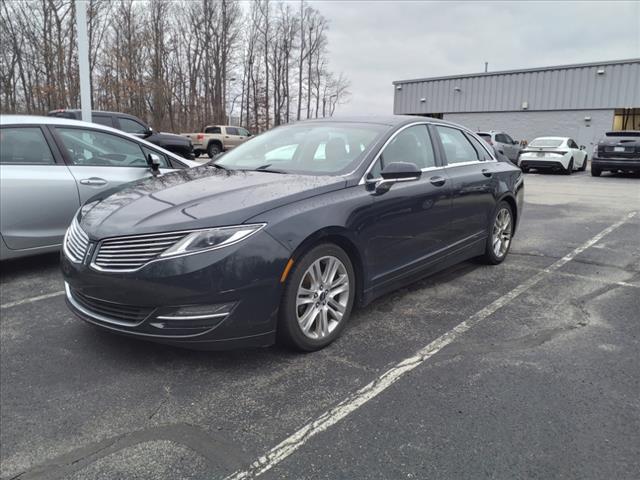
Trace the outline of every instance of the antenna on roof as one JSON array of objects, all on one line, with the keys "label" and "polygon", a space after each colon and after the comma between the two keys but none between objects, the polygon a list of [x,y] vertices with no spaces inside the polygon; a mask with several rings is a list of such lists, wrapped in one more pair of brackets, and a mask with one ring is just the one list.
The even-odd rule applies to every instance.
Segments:
[{"label": "antenna on roof", "polygon": [[487,73],[488,71],[488,62],[485,61],[484,64],[485,65],[484,72]]}]

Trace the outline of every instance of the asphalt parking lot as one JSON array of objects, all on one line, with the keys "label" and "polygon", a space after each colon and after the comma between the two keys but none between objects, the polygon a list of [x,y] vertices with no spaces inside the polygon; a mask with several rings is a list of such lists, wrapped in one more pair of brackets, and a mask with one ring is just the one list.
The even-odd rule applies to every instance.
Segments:
[{"label": "asphalt parking lot", "polygon": [[608,175],[593,179],[588,171],[570,176],[527,174],[525,211],[508,260],[494,268],[469,261],[383,298],[356,313],[342,338],[322,351],[304,356],[279,348],[225,352],[195,352],[146,343],[101,332],[77,320],[65,307],[56,254],[2,264],[0,315],[1,475],[2,479],[177,479],[258,478],[271,479],[527,478],[640,479],[640,178]]}]

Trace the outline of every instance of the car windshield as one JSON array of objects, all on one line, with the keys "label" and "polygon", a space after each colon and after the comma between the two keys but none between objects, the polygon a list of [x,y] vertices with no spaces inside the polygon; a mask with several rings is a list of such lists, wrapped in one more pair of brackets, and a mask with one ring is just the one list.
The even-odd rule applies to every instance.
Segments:
[{"label": "car windshield", "polygon": [[538,138],[530,142],[528,146],[533,147],[559,147],[564,143],[564,139],[546,138]]},{"label": "car windshield", "polygon": [[373,143],[388,127],[384,125],[359,123],[306,123],[280,127],[255,137],[214,160],[216,165],[235,170],[259,170],[316,175],[340,175],[353,170]]}]

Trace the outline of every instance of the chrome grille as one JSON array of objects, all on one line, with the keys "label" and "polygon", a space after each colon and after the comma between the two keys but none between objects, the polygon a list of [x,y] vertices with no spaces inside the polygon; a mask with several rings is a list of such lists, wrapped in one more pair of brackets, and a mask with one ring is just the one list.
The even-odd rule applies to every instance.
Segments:
[{"label": "chrome grille", "polygon": [[76,263],[82,263],[86,253],[89,243],[89,239],[80,226],[75,218],[74,218],[66,233],[63,244],[64,251],[67,257],[72,261]]},{"label": "chrome grille", "polygon": [[157,234],[141,235],[126,237],[119,237],[103,240],[98,247],[98,251],[92,263],[95,268],[105,271],[114,271],[119,272],[136,270],[143,266],[150,261],[156,258],[163,252],[190,233],[191,232],[170,232]]}]

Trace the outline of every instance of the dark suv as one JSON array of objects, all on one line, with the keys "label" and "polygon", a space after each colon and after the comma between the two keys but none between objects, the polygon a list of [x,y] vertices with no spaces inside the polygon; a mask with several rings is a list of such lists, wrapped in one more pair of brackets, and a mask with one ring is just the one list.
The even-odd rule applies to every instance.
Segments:
[{"label": "dark suv", "polygon": [[640,131],[611,131],[606,133],[604,138],[599,142],[593,158],[591,162],[591,172],[592,176],[599,176],[603,171],[636,173],[640,173]]},{"label": "dark suv", "polygon": [[[182,136],[168,133],[154,132],[152,128],[142,120],[135,116],[119,112],[99,111],[92,111],[92,122],[114,128],[139,137],[144,139],[169,151],[188,159],[194,159],[195,157],[191,140]],[[72,119],[81,120],[81,110],[77,109],[60,109],[49,112],[47,116],[52,116]]]}]

